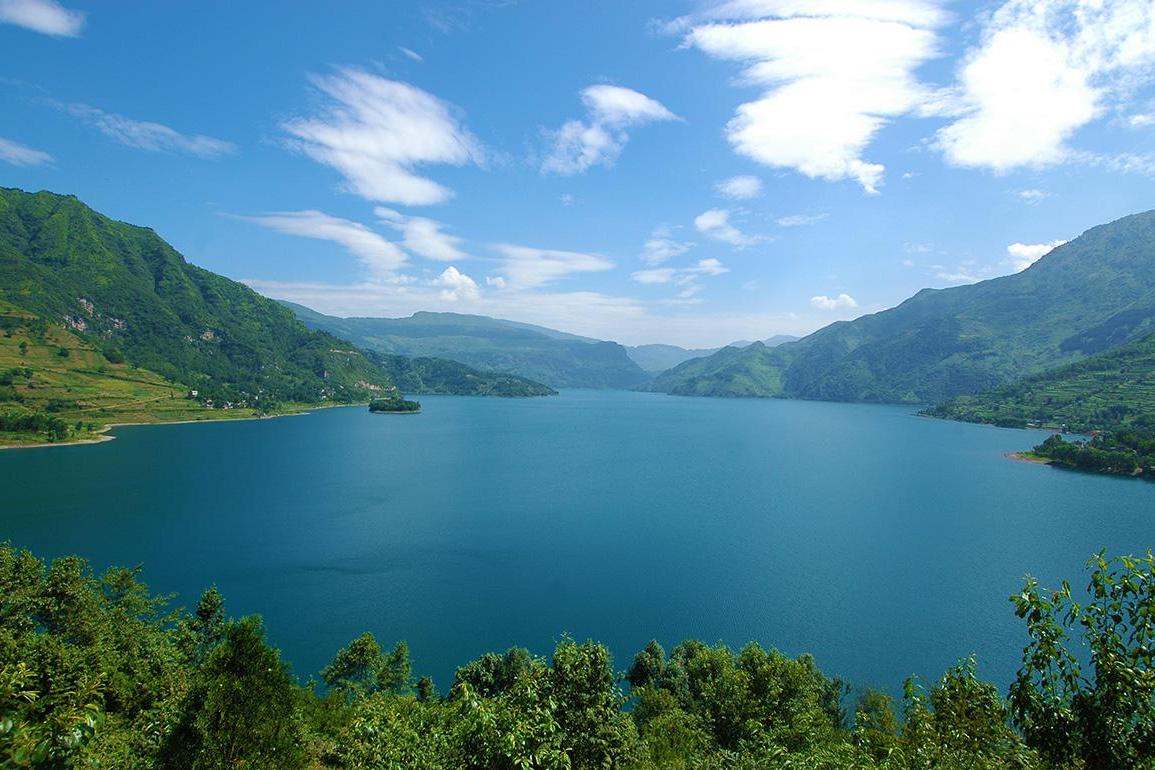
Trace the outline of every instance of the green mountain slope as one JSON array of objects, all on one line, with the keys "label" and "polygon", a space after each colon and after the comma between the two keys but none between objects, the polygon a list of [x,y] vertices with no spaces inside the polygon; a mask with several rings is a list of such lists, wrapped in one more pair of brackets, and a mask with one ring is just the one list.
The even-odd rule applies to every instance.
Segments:
[{"label": "green mountain slope", "polygon": [[[663,372],[691,359],[710,356],[723,348],[688,349],[673,345],[663,344],[645,344],[647,345],[631,346],[626,348],[628,355],[645,371],[651,374]],[[789,335],[776,335],[761,342],[768,347],[774,347],[799,339]],[[727,347],[741,348],[754,344],[747,340],[732,342]]]},{"label": "green mountain slope", "polygon": [[0,188],[0,300],[51,324],[60,325],[103,354],[108,363],[124,362],[196,391],[202,401],[268,410],[280,403],[356,402],[396,391],[385,373],[352,346],[330,335],[309,330],[286,309],[245,286],[192,265],[151,230],[111,220],[84,205],[76,197]]},{"label": "green mountain slope", "polygon": [[674,394],[732,396],[777,396],[831,400],[906,403],[938,403],[957,395],[980,392],[1112,348],[1155,328],[1155,212],[1146,212],[1093,228],[1069,243],[1058,248],[1021,273],[971,285],[939,290],[925,289],[892,310],[830,325],[795,343],[771,349],[755,344],[738,353],[723,351],[706,358],[689,361],[656,378],[648,388]]},{"label": "green mountain slope", "polygon": [[300,305],[285,302],[307,326],[336,335],[366,349],[389,354],[450,359],[484,371],[518,375],[552,387],[599,388],[630,388],[647,380],[647,374],[631,360],[622,346],[616,343],[595,341],[528,325],[480,316],[446,313],[418,312],[407,318],[341,318],[322,314]]},{"label": "green mountain slope", "polygon": [[437,358],[401,356],[368,351],[367,355],[387,373],[392,381],[406,394],[442,394],[511,397],[524,397],[556,395],[556,391],[549,387],[517,375],[483,372],[458,362]]},{"label": "green mountain slope", "polygon": [[925,412],[928,416],[1014,427],[1038,426],[1063,427],[1076,432],[1129,428],[1136,424],[1155,421],[1155,332],[1114,349],[1056,369],[1028,377],[1015,383],[975,395],[960,396]]}]

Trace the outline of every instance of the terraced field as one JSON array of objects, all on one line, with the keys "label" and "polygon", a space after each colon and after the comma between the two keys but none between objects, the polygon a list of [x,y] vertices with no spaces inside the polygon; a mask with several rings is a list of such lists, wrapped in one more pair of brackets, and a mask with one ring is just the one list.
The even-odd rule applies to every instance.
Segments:
[{"label": "terraced field", "polygon": [[976,395],[958,397],[925,413],[931,416],[1016,427],[1033,425],[1085,432],[1155,424],[1155,334],[1150,334],[1123,346],[1064,367],[1026,378],[1016,383]]},{"label": "terraced field", "polygon": [[[61,326],[46,323],[9,305],[0,305],[0,412],[11,414],[47,414],[64,420],[69,426],[68,441],[96,438],[109,423],[132,423],[219,419],[256,415],[252,409],[209,409],[189,397],[188,387],[170,381],[152,372],[121,363],[112,363],[102,353]],[[48,435],[0,431],[0,445],[21,445],[45,442]]]}]

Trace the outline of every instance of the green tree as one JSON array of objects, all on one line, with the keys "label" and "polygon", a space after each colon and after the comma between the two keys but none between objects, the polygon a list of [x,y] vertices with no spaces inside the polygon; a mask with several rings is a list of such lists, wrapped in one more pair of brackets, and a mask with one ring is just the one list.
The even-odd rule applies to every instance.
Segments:
[{"label": "green tree", "polygon": [[[1023,665],[1010,689],[1010,701],[1016,724],[1031,745],[1056,766],[1081,762],[1088,768],[1115,770],[1155,766],[1155,558],[1149,550],[1146,556],[1108,559],[1102,551],[1087,563],[1092,570],[1085,603],[1075,602],[1069,582],[1052,591],[1041,590],[1035,578],[1028,578],[1023,591],[1011,598],[1018,616],[1026,620],[1030,641],[1023,652]],[[1091,669],[1088,675],[1068,647],[1077,634],[1090,652]]]}]

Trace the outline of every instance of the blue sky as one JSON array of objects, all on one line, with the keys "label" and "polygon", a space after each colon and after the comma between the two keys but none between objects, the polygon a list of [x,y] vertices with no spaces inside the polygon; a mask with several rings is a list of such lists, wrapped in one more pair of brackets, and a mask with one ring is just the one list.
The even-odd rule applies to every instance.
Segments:
[{"label": "blue sky", "polygon": [[109,216],[153,228],[196,264],[335,315],[403,316],[418,310],[449,310],[507,317],[631,344],[658,342],[706,346],[816,328],[895,305],[921,288],[956,285],[1021,270],[1053,245],[1100,223],[1155,206],[1155,10],[1150,0],[1007,0],[987,4],[925,0],[735,0],[731,2],[487,2],[483,0],[307,3],[88,3],[76,0],[0,0],[0,185],[72,193]]}]

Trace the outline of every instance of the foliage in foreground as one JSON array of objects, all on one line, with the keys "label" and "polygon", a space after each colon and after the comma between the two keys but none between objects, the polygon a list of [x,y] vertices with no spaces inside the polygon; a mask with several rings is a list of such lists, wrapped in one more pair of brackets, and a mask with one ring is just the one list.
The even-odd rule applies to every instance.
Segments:
[{"label": "foliage in foreground", "polygon": [[[0,545],[0,768],[233,768],[552,768],[884,768],[891,770],[1042,768],[1155,768],[1155,620],[1155,558],[1093,559],[1088,602],[1080,604],[1067,584],[1049,593],[1032,580],[1012,600],[1030,635],[1023,666],[1006,702],[991,684],[976,679],[974,659],[965,660],[927,690],[908,680],[900,714],[886,693],[864,691],[848,715],[846,686],[821,672],[810,655],[792,658],[752,643],[739,651],[690,640],[667,652],[652,641],[619,676],[605,646],[564,638],[548,661],[519,648],[487,654],[459,669],[449,694],[439,697],[429,679],[414,680],[404,642],[386,652],[369,633],[356,638],[321,673],[321,684],[301,686],[268,642],[258,617],[229,620],[217,590],[207,590],[192,613],[170,610],[165,599],[151,595],[133,570],[114,568],[98,578],[78,556],[46,564],[27,552]],[[1086,668],[1072,650],[1079,636],[1092,652]]]}]

